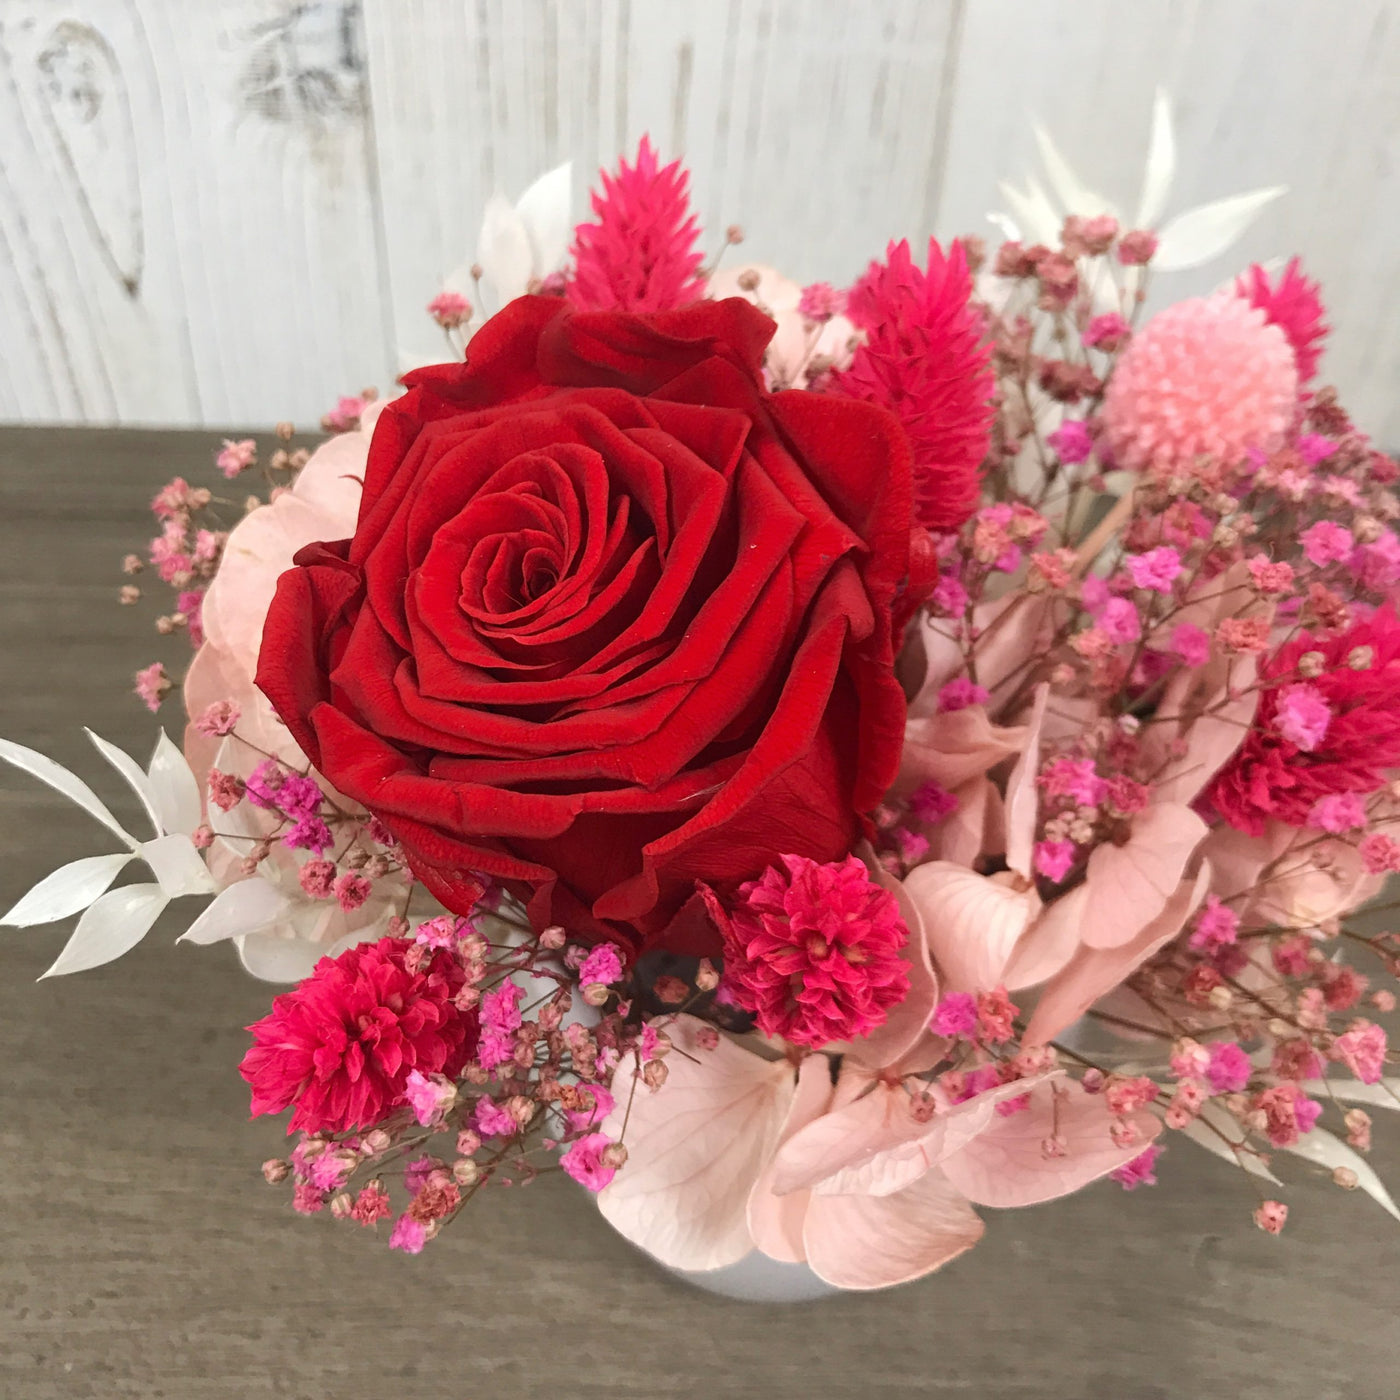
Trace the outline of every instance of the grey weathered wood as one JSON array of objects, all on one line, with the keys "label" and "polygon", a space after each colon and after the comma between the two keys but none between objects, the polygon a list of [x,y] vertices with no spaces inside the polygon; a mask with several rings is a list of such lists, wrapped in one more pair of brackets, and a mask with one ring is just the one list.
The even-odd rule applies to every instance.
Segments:
[{"label": "grey weathered wood", "polygon": [[[896,1292],[770,1310],[715,1299],[677,1285],[609,1231],[571,1184],[557,1177],[488,1198],[416,1260],[395,1255],[351,1226],[297,1218],[257,1171],[283,1140],[278,1124],[246,1121],[241,1026],[263,1013],[270,991],[239,972],[229,950],[170,947],[186,913],[179,905],[138,951],[108,969],[34,985],[67,930],[4,931],[0,951],[0,1396],[7,1400],[325,1400],[362,1396],[487,1396],[505,1400],[650,1400],[750,1396],[771,1400],[884,1400],[946,1393],[1003,1400],[1394,1400],[1400,1231],[1369,1199],[1344,1193],[1285,1161],[1294,1216],[1279,1240],[1253,1229],[1249,1188],[1223,1165],[1178,1141],[1161,1164],[1163,1185],[1131,1194],[1105,1183],[1061,1204],[988,1216],[986,1241],[943,1273]],[[153,739],[154,721],[123,689],[133,668],[161,651],[137,617],[115,604],[119,557],[149,533],[143,502],[176,471],[205,481],[210,439],[204,434],[0,430],[0,734],[78,764],[124,817],[137,817],[78,733],[84,722],[139,753]],[[104,832],[37,784],[0,770],[0,906],[60,862],[104,850]],[[1377,1125],[1377,1161],[1395,1184],[1400,1142],[1394,1120]]]}]

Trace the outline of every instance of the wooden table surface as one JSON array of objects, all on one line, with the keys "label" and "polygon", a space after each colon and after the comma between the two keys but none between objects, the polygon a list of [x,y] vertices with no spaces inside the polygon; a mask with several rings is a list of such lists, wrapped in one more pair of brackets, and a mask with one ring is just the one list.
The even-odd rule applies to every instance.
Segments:
[{"label": "wooden table surface", "polygon": [[[754,1396],[764,1400],[875,1400],[948,1394],[1019,1400],[1392,1400],[1400,1393],[1400,1227],[1363,1195],[1349,1195],[1287,1160],[1292,1217],[1281,1239],[1251,1226],[1252,1195],[1238,1174],[1178,1139],[1160,1165],[1161,1186],[1129,1193],[1104,1182],[1063,1203],[988,1216],[985,1242],[941,1274],[893,1292],[769,1309],[719,1300],[676,1284],[610,1231],[571,1183],[554,1176],[518,1192],[492,1193],[417,1259],[392,1253],[351,1226],[293,1216],[284,1190],[265,1186],[257,1166],[283,1142],[278,1123],[247,1120],[247,1093],[236,1072],[248,1022],[263,1013],[271,990],[242,974],[230,950],[171,946],[192,914],[178,904],[133,955],[101,970],[35,985],[69,928],[3,932],[0,986],[0,1400],[218,1400],[481,1397],[503,1400]],[[125,818],[135,807],[80,733],[84,723],[143,757],[154,740],[154,720],[127,691],[135,667],[176,651],[115,602],[121,557],[151,533],[144,503],[173,474],[212,484],[208,433],[0,429],[0,734],[76,766]],[[0,772],[0,908],[61,862],[110,850],[103,829],[46,789],[7,768]],[[1400,1131],[1378,1122],[1376,1160],[1400,1189]]]}]

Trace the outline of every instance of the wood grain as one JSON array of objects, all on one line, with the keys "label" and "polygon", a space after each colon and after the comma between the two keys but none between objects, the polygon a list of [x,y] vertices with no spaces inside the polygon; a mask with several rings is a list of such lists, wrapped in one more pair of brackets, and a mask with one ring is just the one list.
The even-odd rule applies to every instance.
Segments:
[{"label": "wood grain", "polygon": [[[1237,1174],[1182,1141],[1171,1145],[1158,1188],[1127,1193],[1106,1182],[1060,1204],[988,1215],[986,1241],[943,1273],[896,1292],[768,1310],[719,1300],[679,1286],[614,1235],[561,1177],[490,1198],[415,1261],[328,1219],[300,1220],[257,1171],[283,1141],[277,1123],[249,1123],[237,1064],[247,1039],[239,1028],[264,1012],[270,990],[240,973],[229,950],[171,947],[189,911],[179,904],[135,953],[108,969],[34,985],[68,928],[5,932],[0,949],[0,1161],[0,1395],[7,1400],[345,1400],[362,1396],[478,1396],[506,1400],[647,1400],[755,1396],[770,1400],[881,1400],[944,1394],[1014,1400],[1394,1400],[1397,1357],[1394,1314],[1400,1291],[1400,1234],[1379,1208],[1286,1160],[1293,1216],[1278,1240],[1250,1225],[1251,1194]],[[119,557],[150,532],[142,504],[174,472],[206,480],[210,441],[204,434],[0,430],[0,733],[78,766],[124,818],[137,816],[78,732],[85,722],[139,754],[152,742],[154,721],[124,689],[157,640],[115,603]],[[0,907],[59,862],[104,850],[102,829],[8,768],[0,773]],[[1376,1159],[1395,1185],[1400,1139],[1394,1120],[1377,1124]]]},{"label": "wood grain", "polygon": [[1084,179],[1131,207],[1138,192],[1154,88],[1176,94],[1179,176],[1168,213],[1250,187],[1287,183],[1292,192],[1264,213],[1238,249],[1200,272],[1161,278],[1156,295],[1173,298],[1209,288],[1252,259],[1300,252],[1323,281],[1336,331],[1324,370],[1380,442],[1399,443],[1400,271],[1392,238],[1400,210],[1400,9],[1394,0],[778,0],[224,0],[218,5],[168,0],[0,0],[0,419],[177,424],[316,420],[336,397],[443,354],[441,335],[422,310],[448,272],[472,258],[484,203],[494,191],[513,196],[558,161],[575,162],[577,214],[596,170],[648,131],[667,154],[686,156],[711,251],[732,222],[746,227],[745,257],[778,263],[797,279],[847,281],[892,237],[986,231],[998,181],[1035,170],[1031,120],[1043,119]]}]

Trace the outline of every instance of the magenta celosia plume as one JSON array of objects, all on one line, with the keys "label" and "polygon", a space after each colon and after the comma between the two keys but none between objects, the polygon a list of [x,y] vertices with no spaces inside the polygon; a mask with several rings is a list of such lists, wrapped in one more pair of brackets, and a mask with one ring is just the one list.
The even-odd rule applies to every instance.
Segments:
[{"label": "magenta celosia plume", "polygon": [[697,275],[703,258],[697,248],[698,226],[688,202],[688,175],[677,160],[662,168],[647,136],[642,137],[634,165],[620,159],[616,176],[601,171],[602,191],[592,193],[591,204],[598,221],[578,225],[572,251],[576,270],[568,288],[569,300],[578,310],[650,312],[669,310],[702,297],[705,283]]},{"label": "magenta celosia plume", "polygon": [[980,467],[988,450],[993,383],[982,317],[970,304],[972,283],[961,244],[954,242],[948,255],[930,238],[926,269],[914,264],[907,240],[889,244],[885,263],[873,262],[849,293],[847,315],[865,334],[849,369],[833,375],[833,387],[841,393],[886,407],[901,420],[913,450],[917,522],[931,529],[956,529],[975,511],[980,495]]},{"label": "magenta celosia plume", "polygon": [[456,1076],[466,1063],[477,1042],[477,1014],[460,1012],[452,1000],[464,983],[464,972],[449,952],[437,949],[414,972],[407,969],[405,955],[415,945],[406,939],[387,938],[351,947],[335,958],[323,958],[308,977],[292,991],[274,998],[271,1014],[249,1027],[255,1039],[239,1070],[252,1089],[252,1115],[294,1109],[288,1131],[342,1131],[371,1127],[404,1101],[410,1070]]},{"label": "magenta celosia plume", "polygon": [[[1369,794],[1380,788],[1400,762],[1400,617],[1389,603],[1369,618],[1330,638],[1301,633],[1261,666],[1261,695],[1257,717],[1238,752],[1208,790],[1209,800],[1230,825],[1255,836],[1261,834],[1269,817],[1302,827],[1320,799],[1341,794]],[[1287,706],[1297,703],[1300,657],[1309,652],[1321,653],[1323,670],[1305,684],[1332,712],[1325,728],[1308,749],[1298,745],[1299,734]],[[1352,662],[1366,648],[1370,648],[1369,663],[1358,669]]]},{"label": "magenta celosia plume", "polygon": [[1165,479],[1208,474],[1215,478],[1239,464],[1253,448],[1268,452],[1280,444],[1295,403],[1299,376],[1286,334],[1242,297],[1228,291],[1180,302],[1158,313],[1132,341],[1118,362],[1105,395],[1101,424],[1117,465]]},{"label": "magenta celosia plume", "polygon": [[770,866],[758,880],[741,884],[725,938],[725,981],[737,1001],[754,1015],[760,1031],[814,1047],[863,1035],[883,1023],[890,1008],[902,1001],[909,991],[909,971],[900,954],[910,936],[892,895],[872,882],[864,865],[855,857],[824,864],[800,856],[784,855],[782,869]]},{"label": "magenta celosia plume", "polygon": [[1292,258],[1276,281],[1272,281],[1267,270],[1256,263],[1237,279],[1235,292],[1264,313],[1269,323],[1278,327],[1286,336],[1293,351],[1300,383],[1305,385],[1315,377],[1324,342],[1331,329],[1324,319],[1325,312],[1318,283],[1302,274],[1300,259]]}]

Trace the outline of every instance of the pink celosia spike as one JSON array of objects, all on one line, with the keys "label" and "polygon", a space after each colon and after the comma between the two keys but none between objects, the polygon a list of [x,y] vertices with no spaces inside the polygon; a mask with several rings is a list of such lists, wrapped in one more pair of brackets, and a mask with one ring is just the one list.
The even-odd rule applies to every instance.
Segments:
[{"label": "pink celosia spike", "polygon": [[1255,263],[1236,282],[1235,291],[1256,308],[1263,311],[1269,323],[1278,326],[1285,334],[1293,350],[1300,383],[1307,384],[1316,373],[1323,343],[1331,329],[1324,319],[1324,311],[1319,283],[1303,275],[1299,258],[1293,257],[1274,283],[1265,268]]},{"label": "pink celosia spike", "polygon": [[980,497],[979,468],[987,452],[993,384],[982,318],[970,304],[972,284],[961,245],[955,242],[948,255],[931,238],[926,271],[914,265],[907,240],[889,244],[884,264],[873,262],[849,294],[848,315],[865,334],[865,342],[856,350],[850,369],[832,376],[837,391],[887,407],[902,421],[914,452],[917,521],[930,529],[954,529],[971,515]]},{"label": "pink celosia spike", "polygon": [[647,135],[642,137],[633,166],[620,159],[616,176],[601,171],[602,190],[590,196],[597,222],[578,225],[572,249],[576,272],[568,287],[569,300],[576,309],[652,312],[674,308],[703,296],[704,284],[697,274],[702,258],[695,246],[699,229],[688,202],[688,174],[677,161],[661,168]]}]

